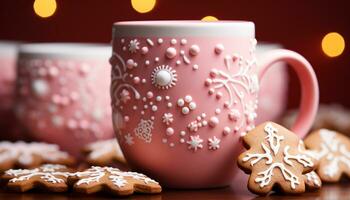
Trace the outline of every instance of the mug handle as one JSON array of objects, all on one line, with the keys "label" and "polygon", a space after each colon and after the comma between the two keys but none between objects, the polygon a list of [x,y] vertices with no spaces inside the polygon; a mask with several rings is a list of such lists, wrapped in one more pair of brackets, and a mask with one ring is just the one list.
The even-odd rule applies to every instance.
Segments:
[{"label": "mug handle", "polygon": [[292,67],[296,73],[301,83],[301,96],[300,111],[296,120],[291,129],[294,132],[302,138],[307,134],[313,123],[317,112],[319,100],[319,89],[317,79],[314,71],[311,65],[304,57],[297,53],[289,50],[281,49],[272,50],[263,55],[259,62],[260,67],[258,72],[259,80],[261,80],[267,70],[275,63],[280,61],[284,61]]}]

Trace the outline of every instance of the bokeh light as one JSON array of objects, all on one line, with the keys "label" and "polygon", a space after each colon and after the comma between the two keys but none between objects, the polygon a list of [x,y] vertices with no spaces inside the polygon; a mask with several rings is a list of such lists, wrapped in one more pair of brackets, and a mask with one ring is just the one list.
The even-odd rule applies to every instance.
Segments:
[{"label": "bokeh light", "polygon": [[155,7],[156,1],[157,0],[131,0],[131,4],[134,9],[135,10],[140,13],[146,13],[151,11]]},{"label": "bokeh light", "polygon": [[322,49],[325,54],[330,57],[336,57],[342,54],[345,48],[345,41],[341,34],[335,32],[331,32],[324,36],[324,37],[322,40]]},{"label": "bokeh light", "polygon": [[217,18],[213,16],[207,16],[201,19],[203,21],[210,22],[214,21],[218,21],[218,18]]},{"label": "bokeh light", "polygon": [[56,0],[35,0],[33,6],[35,13],[39,16],[43,18],[46,18],[52,16],[55,12],[57,8],[57,5]]}]

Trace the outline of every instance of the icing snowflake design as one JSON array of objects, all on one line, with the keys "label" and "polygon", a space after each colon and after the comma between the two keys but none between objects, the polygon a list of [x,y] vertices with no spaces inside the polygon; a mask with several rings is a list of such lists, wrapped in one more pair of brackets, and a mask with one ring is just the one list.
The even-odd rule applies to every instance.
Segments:
[{"label": "icing snowflake design", "polygon": [[213,138],[209,138],[208,140],[209,146],[208,148],[211,150],[216,150],[220,148],[220,139],[219,139],[214,136]]},{"label": "icing snowflake design", "polygon": [[[336,132],[330,130],[324,129],[319,130],[319,134],[321,141],[320,145],[318,143],[319,149],[314,151],[314,148],[310,148],[310,155],[321,162],[317,171],[324,174],[330,178],[330,179],[339,178],[341,173],[343,169],[342,165],[345,166],[346,171],[350,171],[350,152],[348,149],[348,147]],[[344,138],[347,143],[348,138]]]},{"label": "icing snowflake design", "polygon": [[134,130],[136,136],[141,139],[145,141],[146,143],[150,143],[152,140],[152,135],[153,123],[155,123],[151,120],[147,120],[141,119],[141,120],[138,125]]},{"label": "icing snowflake design", "polygon": [[133,145],[134,143],[133,138],[129,132],[128,134],[124,135],[125,142],[129,145]]},{"label": "icing snowflake design", "polygon": [[[300,179],[303,171],[299,172],[294,169],[298,167],[295,165],[300,165],[306,168],[312,168],[314,164],[311,158],[305,154],[304,154],[299,150],[303,150],[303,144],[299,140],[298,148],[289,145],[284,141],[287,140],[284,136],[279,134],[278,128],[277,130],[270,122],[264,124],[264,131],[265,135],[264,139],[260,144],[262,149],[264,153],[253,152],[250,150],[246,153],[242,154],[244,155],[242,161],[251,163],[250,164],[249,168],[253,168],[257,163],[263,162],[266,168],[256,173],[256,177],[252,177],[257,184],[262,188],[267,186],[271,187],[273,183],[272,178],[276,172],[280,172],[285,181],[290,183],[290,189],[296,189],[296,187],[302,183]],[[297,149],[299,153],[294,155],[290,153],[291,151],[296,152]],[[253,133],[248,133],[246,137],[248,137]],[[253,137],[260,137],[263,135],[256,135]],[[285,145],[281,144],[285,143]]]},{"label": "icing snowflake design", "polygon": [[125,103],[126,102],[132,98],[130,94],[133,94],[134,98],[138,100],[142,97],[136,88],[130,84],[125,81],[129,77],[129,73],[127,72],[127,68],[126,64],[124,60],[119,54],[115,53],[114,52],[110,60],[112,67],[111,87],[110,87],[112,99],[112,106],[113,110],[117,110],[119,106],[121,101]]},{"label": "icing snowflake design", "polygon": [[71,159],[69,155],[65,152],[60,151],[58,146],[53,144],[42,143],[34,142],[30,143],[26,143],[22,141],[15,142],[15,143],[5,141],[0,143],[0,164],[6,162],[13,162],[12,165],[18,165],[26,167],[32,165],[35,161],[34,157],[40,156],[41,162],[58,162],[67,161]]},{"label": "icing snowflake design", "polygon": [[25,182],[30,181],[34,179],[39,178],[41,181],[55,184],[58,183],[65,183],[68,177],[71,173],[67,172],[67,168],[63,165],[59,165],[45,164],[38,168],[30,169],[12,169],[5,171],[4,176],[6,177],[10,177],[12,178],[8,181],[11,183],[20,182]]},{"label": "icing snowflake design", "polygon": [[190,141],[188,141],[187,140],[188,148],[194,150],[192,151],[197,151],[198,149],[202,149],[203,147],[202,142],[203,144],[203,140],[198,136],[200,135],[195,135],[197,136],[190,136]]},{"label": "icing snowflake design", "polygon": [[139,51],[140,47],[139,46],[140,44],[137,39],[133,39],[135,40],[130,40],[129,45],[129,51],[132,53],[136,53],[138,49]]},{"label": "icing snowflake design", "polygon": [[173,114],[169,113],[164,113],[162,119],[164,124],[165,123],[167,125],[169,125],[174,121]]},{"label": "icing snowflake design", "polygon": [[120,100],[124,103],[125,103],[131,99],[130,96],[130,92],[127,90],[125,89],[124,88],[120,94]]},{"label": "icing snowflake design", "polygon": [[119,188],[128,187],[132,184],[134,184],[132,182],[136,181],[140,184],[144,185],[151,184],[157,184],[159,183],[155,181],[142,174],[134,172],[125,172],[118,170],[120,169],[109,167],[104,167],[92,166],[92,167],[84,171],[74,173],[73,177],[79,180],[75,183],[76,186],[83,185],[88,185],[92,184],[96,185],[100,184],[104,184],[104,182],[108,182]]},{"label": "icing snowflake design", "polygon": [[167,65],[163,65],[156,67],[153,71],[151,75],[152,83],[154,85],[158,88],[164,90],[164,89],[168,89],[176,85],[177,80],[177,76],[176,71],[169,66]]},{"label": "icing snowflake design", "polygon": [[[256,117],[257,101],[251,102],[247,102],[247,96],[252,95],[257,96],[259,89],[259,83],[257,75],[252,71],[253,67],[256,66],[256,60],[254,57],[250,60],[244,60],[243,57],[237,55],[235,56],[226,56],[224,60],[227,70],[212,69],[210,73],[210,77],[206,79],[205,84],[209,89],[209,95],[215,95],[217,99],[221,99],[223,95],[223,91],[227,92],[228,97],[228,101],[223,102],[226,108],[231,108],[238,103],[241,107],[242,112],[245,116],[247,120],[240,120],[235,129],[238,130],[243,127],[246,122],[247,132],[254,128],[253,124]],[[234,74],[230,73],[231,65],[232,61],[235,66],[236,66],[240,69]],[[236,113],[236,115],[230,115],[229,118],[234,121],[238,121],[241,117],[240,112],[238,117]],[[234,109],[236,111],[240,110]]]}]

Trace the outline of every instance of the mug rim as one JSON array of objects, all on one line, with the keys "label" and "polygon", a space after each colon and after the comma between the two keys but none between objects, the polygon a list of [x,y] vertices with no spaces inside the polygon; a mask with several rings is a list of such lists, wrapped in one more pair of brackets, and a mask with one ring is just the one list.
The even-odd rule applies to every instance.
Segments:
[{"label": "mug rim", "polygon": [[56,42],[58,43],[30,43],[19,45],[19,55],[22,56],[45,57],[53,57],[57,58],[64,57],[69,57],[73,58],[77,57],[80,58],[80,57],[84,58],[88,57],[93,58],[108,58],[111,54],[112,50],[111,46],[106,44],[92,43],[62,43]]},{"label": "mug rim", "polygon": [[115,22],[113,25],[113,37],[137,36],[144,37],[160,36],[158,37],[177,36],[179,37],[184,36],[202,36],[217,37],[221,36],[236,37],[246,37],[255,38],[255,27],[254,23],[250,21],[230,20],[224,20],[211,22],[207,22],[196,20],[152,20],[150,21],[125,21]]},{"label": "mug rim", "polygon": [[0,40],[0,57],[13,57],[17,56],[17,54],[18,48],[20,43],[15,41]]}]

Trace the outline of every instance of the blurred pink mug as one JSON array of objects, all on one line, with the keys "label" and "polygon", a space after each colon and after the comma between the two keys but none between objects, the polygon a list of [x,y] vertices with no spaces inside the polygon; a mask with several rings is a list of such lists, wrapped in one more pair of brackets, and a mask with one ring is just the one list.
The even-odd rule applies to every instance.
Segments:
[{"label": "blurred pink mug", "polygon": [[318,106],[318,86],[315,74],[311,66],[300,54],[287,50],[275,50],[268,53],[260,60],[259,72],[256,65],[255,50],[256,44],[254,23],[245,21],[209,22],[187,21],[137,21],[115,23],[113,27],[113,55],[110,60],[112,67],[112,76],[111,91],[114,129],[124,154],[131,167],[150,175],[167,187],[180,188],[202,188],[217,187],[229,185],[237,170],[236,159],[243,148],[239,138],[254,128],[258,104],[259,81],[272,64],[278,61],[284,61],[290,64],[299,76],[302,87],[301,111],[293,129],[300,137],[304,136],[312,124]]},{"label": "blurred pink mug", "polygon": [[81,149],[87,144],[99,140],[110,138],[114,136],[111,121],[110,97],[108,93],[110,83],[108,58],[111,54],[111,50],[110,46],[105,45],[70,43],[40,43],[36,44],[26,44],[20,46],[17,70],[16,99],[15,109],[17,117],[20,123],[29,133],[34,138],[38,140],[58,144],[63,149],[77,157],[81,156]]}]

